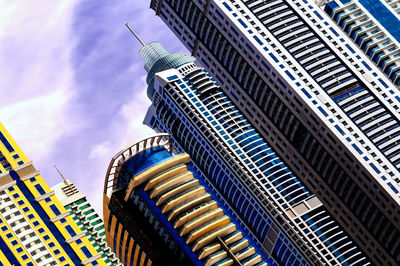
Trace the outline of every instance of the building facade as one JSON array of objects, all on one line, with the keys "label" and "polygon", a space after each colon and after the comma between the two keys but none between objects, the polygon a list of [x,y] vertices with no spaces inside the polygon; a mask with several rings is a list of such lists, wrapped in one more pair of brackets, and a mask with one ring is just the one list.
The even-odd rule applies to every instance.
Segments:
[{"label": "building facade", "polygon": [[[390,80],[397,86],[400,86],[400,34],[397,32],[400,27],[400,18],[398,11],[400,8],[400,4],[393,0],[389,5],[385,5],[386,1],[362,1],[353,0],[345,1],[336,0],[338,1],[330,1],[322,7],[325,11],[340,28],[347,34],[381,71],[385,73]],[[365,62],[365,66],[369,69],[369,63]],[[395,9],[396,2],[398,6]]]},{"label": "building facade", "polygon": [[70,214],[63,206],[35,168],[0,122],[0,264],[6,265],[104,265],[104,261],[85,235],[75,222]]},{"label": "building facade", "polygon": [[[191,62],[157,73],[148,88],[148,93],[153,103],[146,116],[145,123],[160,132],[168,132],[172,137],[177,152],[188,152],[198,172],[202,175],[213,190],[231,209],[247,231],[274,263],[281,265],[308,265],[339,264],[348,265],[360,263],[365,265],[370,262],[327,211],[318,199],[294,175],[243,116],[206,71]],[[142,55],[147,54],[160,44],[151,43],[139,50]],[[151,68],[158,60],[149,60],[144,56],[149,74],[155,75]],[[157,59],[159,53],[153,53]]]},{"label": "building facade", "polygon": [[103,221],[95,211],[87,200],[85,195],[81,193],[71,181],[65,179],[64,181],[57,184],[50,189],[54,191],[56,196],[64,207],[70,214],[80,229],[86,236],[96,250],[102,257],[106,265],[120,266],[122,265],[115,253],[111,250],[106,241],[106,239]]},{"label": "building facade", "polygon": [[115,155],[110,163],[106,176],[104,191],[104,219],[106,226],[107,241],[117,255],[125,265],[235,265],[266,265],[266,258],[251,241],[245,235],[239,226],[225,208],[205,185],[200,177],[189,163],[190,157],[186,154],[173,155],[171,143],[168,134],[159,134],[132,144]]},{"label": "building facade", "polygon": [[317,197],[352,238],[375,263],[381,265],[400,263],[400,190],[399,186],[400,150],[399,140],[400,126],[400,92],[385,75],[373,65],[365,66],[365,56],[313,1],[285,0],[264,1],[260,0],[239,1],[233,0],[182,0],[152,0],[151,7],[186,46],[198,60],[220,84],[222,89],[241,111],[250,123],[280,156],[294,173]]}]

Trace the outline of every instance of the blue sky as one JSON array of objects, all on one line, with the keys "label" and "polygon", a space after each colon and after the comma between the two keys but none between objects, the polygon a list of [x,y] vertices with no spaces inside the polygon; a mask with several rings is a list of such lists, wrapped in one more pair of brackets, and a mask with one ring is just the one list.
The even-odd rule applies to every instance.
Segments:
[{"label": "blue sky", "polygon": [[101,1],[97,0],[69,1],[43,0],[39,3],[34,1],[22,1],[0,0],[0,99],[0,120],[12,135],[51,187],[62,180],[52,165],[56,164],[66,177],[75,183],[101,215],[102,192],[105,173],[111,157],[128,144],[153,133],[153,131],[142,124],[146,110],[150,103],[146,95],[145,72],[142,59],[138,54],[140,45],[123,24],[127,22],[134,28],[145,42],[160,41],[169,52],[189,53],[173,34],[149,8],[150,0]]}]

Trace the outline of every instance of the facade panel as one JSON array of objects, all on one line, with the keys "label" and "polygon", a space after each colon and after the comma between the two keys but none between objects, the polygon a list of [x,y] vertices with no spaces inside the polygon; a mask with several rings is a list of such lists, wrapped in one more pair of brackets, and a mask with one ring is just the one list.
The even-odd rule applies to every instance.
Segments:
[{"label": "facade panel", "polygon": [[[384,75],[373,66],[366,67],[362,62],[362,54],[317,6],[313,1],[180,1],[166,0],[162,1],[151,1],[151,6],[166,23],[219,83],[224,91],[300,179],[315,193],[328,210],[366,253],[370,254],[376,264],[398,264],[400,244],[392,239],[398,239],[400,211],[391,212],[399,209],[399,184],[397,129],[399,122],[399,92]],[[379,229],[383,227],[391,229],[383,233]],[[371,222],[367,217],[380,217]],[[265,133],[265,128],[270,129],[271,134]],[[364,99],[368,104],[359,104]],[[194,17],[185,15],[194,13]]]},{"label": "facade panel", "polygon": [[[160,134],[134,143],[114,156],[109,166],[106,177],[104,195],[105,220],[112,218],[112,222],[106,229],[107,241],[125,265],[193,265],[231,265],[235,264],[246,265],[265,265],[268,260],[254,243],[248,238],[239,225],[224,206],[216,197],[189,163],[190,157],[186,154],[172,155],[172,144],[167,134]],[[131,240],[128,246],[121,236]],[[124,258],[122,249],[128,256]]]},{"label": "facade panel", "polygon": [[[191,156],[194,164],[220,197],[232,208],[233,212],[245,225],[246,229],[256,242],[264,246],[263,251],[278,264],[336,264],[369,263],[364,255],[327,212],[318,199],[293,174],[258,133],[241,114],[234,104],[229,100],[209,73],[191,62],[172,69],[157,73],[154,79],[153,102],[144,122],[160,132],[169,132],[173,139],[177,152],[187,151]],[[338,229],[336,237],[340,236],[343,241],[335,244],[326,232],[334,228]],[[147,49],[146,45],[141,51]]]},{"label": "facade panel", "polygon": [[[386,14],[377,14],[371,11],[374,5],[367,5],[362,1],[331,1],[322,7],[325,11],[333,20],[358,46],[376,65],[397,87],[400,86],[400,47],[399,40],[395,38],[391,29],[400,27],[400,20],[395,16],[379,1],[375,1],[381,9],[386,10]],[[391,21],[392,26],[389,29],[379,22],[380,18]],[[366,61],[361,62],[368,68],[370,63]]]}]

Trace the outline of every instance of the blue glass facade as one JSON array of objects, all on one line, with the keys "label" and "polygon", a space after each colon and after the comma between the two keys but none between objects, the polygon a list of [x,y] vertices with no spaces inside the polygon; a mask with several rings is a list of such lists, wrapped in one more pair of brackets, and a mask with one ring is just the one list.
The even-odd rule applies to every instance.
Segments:
[{"label": "blue glass facade", "polygon": [[[231,258],[218,243],[217,236],[230,248],[242,265],[248,262],[259,266],[272,265],[255,244],[246,234],[238,223],[205,183],[191,164],[176,160],[188,157],[187,154],[173,155],[164,145],[143,148],[143,150],[124,156],[124,160],[119,160],[120,167],[110,200],[106,207],[106,212],[110,211],[111,216],[116,216],[108,223],[106,234],[113,239],[112,249],[119,250],[118,256],[122,256],[121,249],[125,249],[130,259],[126,257],[124,261],[126,265],[203,265],[213,260],[216,265],[232,262]],[[133,256],[134,248],[116,235],[124,235],[124,232],[135,240],[135,245],[145,254],[139,264],[137,255]],[[145,181],[137,181],[143,173],[146,177]],[[223,225],[222,220],[229,221]],[[119,233],[113,228],[119,228]]]},{"label": "blue glass facade", "polygon": [[[154,112],[152,117],[145,118],[148,124],[160,131],[170,133],[173,137],[174,145],[179,152],[187,152],[191,155],[193,162],[219,196],[228,203],[239,220],[243,221],[248,232],[259,244],[264,244],[266,252],[275,263],[288,265],[297,264],[307,264],[314,260],[329,261],[321,255],[310,254],[312,249],[301,250],[296,246],[302,241],[321,241],[320,248],[336,257],[330,259],[348,266],[350,259],[346,254],[353,252],[358,255],[352,258],[356,261],[367,263],[367,260],[350,239],[346,237],[346,243],[342,243],[338,246],[330,245],[329,238],[325,232],[338,227],[323,207],[319,207],[319,213],[332,222],[325,228],[305,224],[298,219],[295,221],[279,215],[278,211],[287,213],[305,202],[318,201],[291,172],[275,153],[253,128],[221,90],[213,79],[207,72],[192,65],[187,66],[183,65],[179,70],[188,74],[176,76],[177,71],[160,73],[162,81],[155,81],[156,90],[153,98],[154,110],[150,109],[149,113]],[[315,218],[319,223],[320,217]]]},{"label": "blue glass facade", "polygon": [[[268,238],[268,232],[275,232],[273,228],[274,221],[272,217],[264,210],[262,206],[241,183],[239,179],[234,175],[226,164],[220,159],[219,155],[207,141],[188,120],[183,117],[179,133],[186,138],[183,140],[173,135],[174,139],[174,146],[178,152],[187,152],[191,155],[195,168],[200,172],[205,172],[207,166],[207,183],[218,196],[220,200],[230,207],[229,210],[233,213],[235,218],[243,222],[239,223],[244,226],[244,231],[249,234],[258,245],[262,246],[265,239]],[[279,229],[277,231],[276,243],[269,257],[272,261],[271,265],[309,265],[306,259],[287,236]],[[162,122],[157,122],[151,127],[157,127],[160,131],[174,134],[171,130],[163,125]],[[202,158],[213,158],[212,160],[208,160],[206,166],[197,166],[197,159],[202,160]],[[173,102],[169,100],[165,100],[166,104],[173,106]],[[187,141],[183,144],[182,141]]]},{"label": "blue glass facade", "polygon": [[118,188],[126,187],[129,183],[131,176],[139,174],[143,171],[164,160],[168,159],[173,156],[163,147],[158,148],[150,149],[143,152],[126,162],[123,169],[121,171],[121,176],[118,180]]},{"label": "blue glass facade", "polygon": [[373,16],[392,36],[396,38],[396,40],[400,42],[400,22],[398,18],[380,1],[382,0],[358,0],[358,2],[364,6]]},{"label": "blue glass facade", "polygon": [[[251,0],[209,1],[209,5],[190,0],[153,0],[151,7],[219,83],[224,91],[258,131],[276,151],[291,169],[318,197],[330,212],[353,239],[376,264],[396,264],[400,248],[399,242],[393,240],[399,238],[399,229],[396,225],[400,215],[400,211],[395,213],[387,210],[398,209],[398,195],[391,194],[391,184],[400,182],[397,176],[400,159],[399,146],[396,140],[399,128],[393,125],[399,123],[398,114],[391,106],[398,110],[398,98],[388,96],[396,94],[385,81],[377,78],[371,81],[362,76],[367,71],[362,66],[358,50],[347,44],[342,35],[321,12],[320,8],[312,1],[297,1],[277,0],[273,1]],[[348,25],[347,30],[352,33],[357,29]],[[391,228],[383,232],[380,228]],[[371,71],[370,76],[378,76]],[[353,93],[356,88],[361,93]],[[359,97],[368,96],[360,101]]]},{"label": "blue glass facade", "polygon": [[[338,2],[332,1],[326,4],[325,11],[353,40],[365,53],[388,77],[395,85],[400,85],[400,79],[399,60],[400,56],[399,47],[396,43],[396,38],[398,41],[400,23],[399,19],[379,1],[361,1],[357,2],[349,1],[345,3],[335,0]],[[360,9],[358,5],[364,5],[371,16],[381,22],[381,25],[377,24],[369,18],[369,14]],[[363,60],[362,63],[370,72],[373,69]],[[389,32],[393,37],[387,35],[383,28]],[[346,5],[339,7],[340,2]]]}]

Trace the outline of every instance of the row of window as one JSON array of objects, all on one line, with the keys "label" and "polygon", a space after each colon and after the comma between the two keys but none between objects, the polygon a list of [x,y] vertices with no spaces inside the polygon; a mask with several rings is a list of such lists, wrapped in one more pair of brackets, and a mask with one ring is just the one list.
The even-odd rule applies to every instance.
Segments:
[{"label": "row of window", "polygon": [[[271,163],[270,165],[277,164],[275,168],[280,166],[282,163],[277,162],[277,157],[273,154],[267,154],[272,152],[261,139],[254,130],[239,134],[236,138],[231,136],[227,139],[235,139],[239,146],[241,146],[245,152],[247,152],[248,156],[253,158],[253,160],[257,161],[257,156]],[[275,175],[271,174],[267,174],[271,180],[275,179],[279,180],[279,176],[284,177],[284,179],[280,181],[287,186],[288,184],[292,190],[295,190],[296,188],[291,181],[296,180],[286,167],[286,172],[278,172],[280,171],[278,170],[283,168],[275,169]],[[211,104],[219,100],[221,102],[228,102],[228,99],[225,98],[221,92],[217,93],[212,93],[205,97],[203,95],[199,96],[206,105],[208,107],[207,111],[213,113],[212,109],[216,107]],[[285,192],[284,187],[277,182],[275,188],[281,189],[283,193]],[[239,117],[244,120],[238,113],[235,113],[230,115],[234,117]],[[194,96],[188,91],[184,90],[188,94],[189,98]],[[258,162],[263,162],[263,160],[259,158]],[[251,163],[247,160],[246,164],[248,165]],[[307,198],[303,198],[299,197],[300,200],[303,200]],[[251,213],[246,213],[247,218]],[[258,145],[259,149],[257,149],[257,143],[260,142]],[[192,94],[196,94],[195,90]],[[298,184],[298,181],[296,181],[295,184]],[[236,198],[241,197],[236,195]],[[309,193],[307,197],[311,196]],[[305,191],[304,187],[302,190]],[[299,190],[296,191],[298,194]],[[207,112],[205,110],[202,112]],[[245,148],[247,147],[251,150]],[[286,173],[286,175],[282,174]],[[263,152],[266,151],[267,153]]]},{"label": "row of window", "polygon": [[[5,209],[0,211],[4,214],[8,214],[4,218],[7,220],[14,234],[9,233],[5,236],[10,239],[16,234],[23,245],[27,250],[30,249],[30,255],[33,257],[40,253],[42,255],[34,260],[37,262],[55,262],[51,255],[37,236],[41,235],[42,240],[46,241],[50,239],[43,228],[36,228],[37,234],[33,229],[29,223],[30,223],[35,227],[39,227],[39,223],[36,219],[33,221],[35,217],[32,213],[26,214],[31,211],[26,205],[24,208],[25,201],[20,199],[20,196],[12,186],[8,190],[13,198],[17,200],[17,204],[26,215],[23,215],[12,201],[8,201],[9,203]],[[13,239],[10,243],[14,246],[18,245],[19,241]],[[19,253],[23,252],[22,246],[15,249]],[[56,249],[52,251],[56,255],[60,254],[60,250]],[[24,260],[28,260],[28,255],[24,254],[21,258]],[[2,226],[2,231],[7,230],[7,226]],[[6,195],[2,193],[3,197]]]},{"label": "row of window", "polygon": [[[212,163],[207,159],[208,164],[201,164],[207,160],[198,160],[197,158],[219,158],[206,143],[207,139],[203,139],[204,133],[200,134],[193,128],[192,124],[185,119],[182,113],[177,116],[181,119],[174,118],[175,116],[170,113],[170,109],[176,109],[176,105],[171,102],[169,98],[165,98],[163,102],[160,101],[157,107],[157,114],[161,123],[159,126],[164,132],[168,130],[177,142],[184,147],[184,151],[190,154],[193,162],[200,165],[203,172],[208,173],[211,180],[221,188],[219,192],[223,193],[225,198],[230,200],[230,204],[235,210],[236,214],[241,214],[240,220],[244,220],[248,222],[253,231],[258,237],[262,244],[270,227],[271,220],[249,194],[247,189],[240,185],[240,183],[233,181],[237,178],[232,175],[231,171],[227,169],[226,165],[217,159],[216,163]],[[292,249],[297,258],[301,255],[292,247]],[[201,124],[192,119],[195,124],[202,128]],[[183,109],[186,114],[190,113],[190,109]],[[167,108],[162,102],[172,105]],[[218,142],[216,142],[214,147],[218,147]],[[300,260],[305,262],[304,257]],[[172,98],[177,99],[177,97],[172,96]],[[202,132],[206,133],[205,128]],[[192,133],[188,134],[189,130]]]}]

